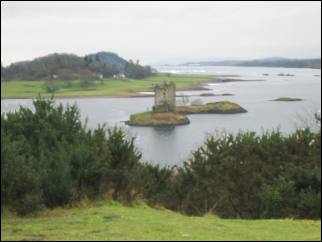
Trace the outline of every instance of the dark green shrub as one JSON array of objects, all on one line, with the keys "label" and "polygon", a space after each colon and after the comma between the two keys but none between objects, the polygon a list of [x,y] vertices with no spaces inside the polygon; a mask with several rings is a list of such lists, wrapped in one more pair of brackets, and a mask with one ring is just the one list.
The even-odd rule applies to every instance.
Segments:
[{"label": "dark green shrub", "polygon": [[[230,135],[219,138],[210,137],[206,140],[205,145],[194,152],[191,160],[185,163],[182,173],[182,190],[185,190],[185,196],[180,198],[181,207],[185,213],[200,215],[209,212],[213,212],[223,217],[256,218],[290,217],[311,218],[319,218],[321,209],[320,201],[321,177],[320,133],[316,134],[307,129],[295,131],[286,138],[278,131],[264,133],[260,136],[253,133],[240,133],[235,136]],[[188,185],[189,189],[185,189]]]},{"label": "dark green shrub", "polygon": [[18,214],[23,215],[33,212],[41,208],[43,202],[42,195],[40,184],[41,179],[37,167],[34,166],[32,157],[30,154],[30,147],[24,138],[20,136],[19,140],[15,140],[8,134],[3,135],[5,130],[1,129],[1,202],[1,207],[8,205],[14,207]]},{"label": "dark green shrub", "polygon": [[136,166],[135,170],[133,170],[133,175],[129,178],[131,178],[131,183],[134,187],[135,195],[140,195],[140,197],[146,200],[149,205],[162,205],[168,208],[174,208],[171,206],[172,202],[176,201],[173,196],[173,188],[172,183],[175,179],[174,172],[173,168],[166,167],[162,167],[159,165],[153,165],[148,163],[144,163]]},{"label": "dark green shrub", "polygon": [[52,208],[65,205],[71,202],[78,201],[84,197],[92,198],[113,191],[116,198],[126,197],[131,188],[130,177],[132,170],[138,163],[140,156],[134,146],[134,139],[127,140],[123,131],[119,129],[107,129],[103,126],[93,130],[88,130],[81,125],[79,111],[76,106],[69,106],[55,105],[54,101],[40,98],[34,101],[34,111],[21,107],[16,113],[9,113],[1,117],[1,207],[6,206],[22,214],[32,212],[43,206]]},{"label": "dark green shrub", "polygon": [[136,149],[134,145],[134,138],[127,140],[124,133],[121,129],[115,128],[108,131],[108,137],[107,148],[110,152],[111,157],[110,168],[109,176],[113,185],[113,199],[120,199],[120,195],[127,200],[131,199],[130,198],[131,189],[129,177],[130,177],[132,172],[136,165],[138,165],[141,155]]}]

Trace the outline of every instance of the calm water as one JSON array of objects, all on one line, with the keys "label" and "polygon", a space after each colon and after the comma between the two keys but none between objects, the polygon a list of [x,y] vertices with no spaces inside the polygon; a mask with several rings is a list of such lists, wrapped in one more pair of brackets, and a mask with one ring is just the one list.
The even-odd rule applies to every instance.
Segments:
[{"label": "calm water", "polygon": [[[239,75],[238,79],[256,80],[261,79],[266,81],[258,82],[236,82],[208,85],[212,90],[206,92],[212,92],[216,94],[231,93],[236,96],[216,97],[189,97],[190,101],[200,98],[204,103],[223,100],[229,100],[238,103],[249,112],[244,114],[224,115],[212,114],[190,115],[190,125],[180,126],[174,128],[128,127],[123,123],[132,113],[150,110],[153,104],[153,98],[81,98],[61,99],[57,100],[64,104],[75,103],[79,106],[83,120],[87,119],[89,129],[97,126],[99,124],[106,123],[110,126],[120,126],[124,128],[129,136],[136,136],[136,145],[143,154],[143,159],[154,163],[167,164],[179,164],[190,156],[190,152],[202,144],[207,134],[216,134],[223,131],[232,132],[249,130],[259,132],[263,130],[278,128],[282,131],[287,133],[304,124],[307,119],[311,122],[312,113],[321,110],[321,71],[309,69],[267,68],[235,67],[165,67],[160,66],[156,69],[162,72],[169,72],[181,74],[202,74]],[[1,113],[16,110],[20,105],[31,106],[32,101],[27,99],[16,99],[12,100],[1,100]],[[268,101],[283,96],[303,98],[303,102],[276,102]],[[290,73],[296,76],[276,76],[280,73]],[[190,91],[185,94],[199,94],[206,91]],[[270,76],[262,76],[266,72]]]}]

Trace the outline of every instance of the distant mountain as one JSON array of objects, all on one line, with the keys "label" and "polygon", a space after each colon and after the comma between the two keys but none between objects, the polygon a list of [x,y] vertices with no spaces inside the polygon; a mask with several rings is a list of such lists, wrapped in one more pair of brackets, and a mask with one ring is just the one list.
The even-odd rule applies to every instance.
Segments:
[{"label": "distant mountain", "polygon": [[181,65],[186,66],[196,65],[203,66],[239,66],[260,67],[276,67],[299,68],[308,68],[321,69],[321,59],[315,58],[317,59],[291,59],[279,57],[273,57],[271,58],[260,59],[250,60],[236,60],[214,61],[191,62],[188,62]]},{"label": "distant mountain", "polygon": [[99,61],[105,64],[112,65],[113,65],[120,68],[124,68],[128,62],[128,61],[120,57],[116,54],[111,52],[97,52],[99,53],[90,54],[86,55],[85,58],[93,61]]}]

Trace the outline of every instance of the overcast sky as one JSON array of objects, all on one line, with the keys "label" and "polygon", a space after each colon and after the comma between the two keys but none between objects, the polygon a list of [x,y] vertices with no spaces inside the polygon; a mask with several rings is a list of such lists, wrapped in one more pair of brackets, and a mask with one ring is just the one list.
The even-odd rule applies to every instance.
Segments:
[{"label": "overcast sky", "polygon": [[30,59],[48,54],[65,52],[80,55],[100,51],[112,51],[127,59],[140,59],[142,63],[149,64],[164,60],[179,59],[226,58],[256,58],[276,56],[302,58],[321,57],[321,2],[164,2],[66,2],[11,2],[1,1],[1,62],[6,65],[12,62]]}]

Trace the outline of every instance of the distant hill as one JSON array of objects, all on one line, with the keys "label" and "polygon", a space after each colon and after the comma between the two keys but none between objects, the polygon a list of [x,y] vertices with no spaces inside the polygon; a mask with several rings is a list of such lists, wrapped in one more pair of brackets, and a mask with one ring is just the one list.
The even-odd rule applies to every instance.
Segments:
[{"label": "distant hill", "polygon": [[321,59],[315,58],[317,59],[293,59],[274,57],[275,58],[270,58],[250,60],[237,60],[215,61],[193,62],[188,62],[181,65],[186,66],[197,65],[204,66],[238,66],[261,67],[275,67],[298,68],[308,68],[321,69]]},{"label": "distant hill", "polygon": [[7,80],[28,80],[51,79],[57,76],[61,76],[68,79],[78,78],[86,73],[92,73],[87,66],[86,68],[86,64],[85,59],[72,54],[59,54],[55,53],[42,57],[37,58],[33,60],[14,63],[7,67],[2,68],[1,78]]},{"label": "distant hill", "polygon": [[1,66],[1,81],[20,80],[73,80],[78,79],[85,80],[91,80],[101,78],[108,78],[118,74],[125,74],[127,78],[140,79],[153,74],[151,67],[145,67],[131,61],[129,62],[112,52],[99,52],[97,53],[89,54],[84,57],[77,56],[77,55],[64,53],[60,54],[52,54],[42,57],[37,58],[33,60],[14,63],[7,67]]},{"label": "distant hill", "polygon": [[120,68],[124,68],[128,62],[128,61],[120,57],[116,54],[111,52],[97,52],[99,53],[90,54],[86,56],[85,55],[85,59],[90,59],[94,61],[99,61],[105,64],[112,65],[114,65]]}]

